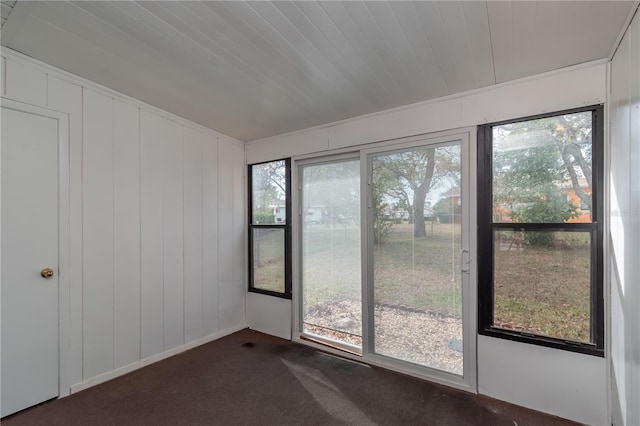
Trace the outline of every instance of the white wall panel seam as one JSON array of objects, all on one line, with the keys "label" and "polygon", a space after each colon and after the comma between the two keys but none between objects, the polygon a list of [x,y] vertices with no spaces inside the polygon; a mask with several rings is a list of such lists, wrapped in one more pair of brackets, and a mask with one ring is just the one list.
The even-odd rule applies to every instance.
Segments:
[{"label": "white wall panel seam", "polygon": [[220,230],[220,221],[221,217],[220,210],[220,193],[219,189],[220,175],[219,177],[220,169],[219,165],[220,163],[220,138],[216,136],[216,200],[218,215],[217,214],[216,235],[217,239],[216,244],[218,245],[216,254],[218,266],[216,272],[217,277],[216,290],[216,305],[217,327],[219,328],[221,324],[220,321],[220,251],[221,252],[219,244]]},{"label": "white wall panel seam", "polygon": [[115,100],[111,97],[112,115],[112,125],[113,129],[112,134],[112,157],[111,162],[113,171],[111,176],[112,180],[111,184],[112,194],[112,202],[111,206],[112,210],[112,226],[113,230],[112,237],[112,256],[113,260],[112,267],[112,282],[111,286],[112,308],[112,347],[112,365],[111,370],[115,369],[116,357],[116,345],[117,345],[115,332],[116,322],[116,299],[115,295],[116,265],[116,219],[115,215],[116,193],[116,180],[115,176],[116,168],[115,129]]},{"label": "white wall panel seam", "polygon": [[186,340],[186,313],[187,307],[186,300],[186,269],[185,256],[186,248],[185,219],[185,192],[184,188],[185,180],[185,169],[184,164],[186,143],[185,145],[185,126],[181,125],[182,141],[183,141],[182,148],[182,203],[181,208],[183,213],[182,228],[182,239],[183,243],[182,256],[182,261],[183,265],[182,272],[182,280],[183,284],[182,289],[182,327],[183,345]]},{"label": "white wall panel seam", "polygon": [[[204,319],[204,288],[205,284],[204,267],[204,239],[203,237],[200,247],[200,277],[201,275],[200,284],[200,313],[201,335],[206,335],[206,329]],[[203,197],[204,186],[202,176],[204,172],[203,165],[202,145],[204,139],[201,134],[198,146],[199,148],[200,172],[199,176],[200,182],[200,234],[204,236],[204,195]]]},{"label": "white wall panel seam", "polygon": [[[202,241],[200,254],[201,262],[201,269],[200,292],[201,296],[200,298],[201,312],[200,312],[202,328],[202,335],[206,335],[205,311],[204,288],[206,284],[204,270],[204,263],[205,261],[204,256],[205,246],[203,237]],[[200,232],[204,235],[204,187],[203,176],[204,172],[203,163],[203,147],[204,139],[201,134],[199,148],[200,172],[200,197],[201,201],[200,208]]]},{"label": "white wall panel seam", "polygon": [[7,61],[6,57],[2,56],[1,64],[2,68],[1,73],[2,71],[2,83],[1,81],[2,87],[2,91],[1,95],[6,97],[6,61]]},{"label": "white wall panel seam", "polygon": [[[166,267],[165,258],[165,221],[166,217],[165,212],[166,186],[166,176],[162,177],[161,208],[162,221],[161,232],[161,253],[162,275],[162,327],[161,331],[162,339],[162,351],[166,350],[166,303],[165,299],[166,295],[165,286],[166,285],[165,280]],[[162,157],[165,169],[166,171],[166,156]],[[167,144],[165,142],[165,155],[166,155]]]},{"label": "white wall panel seam", "polygon": [[[205,189],[204,178],[205,169],[204,161],[204,145],[205,139],[201,136],[200,151],[200,195],[201,199],[200,226],[201,231],[204,238],[205,204],[205,198],[204,193]],[[203,237],[200,255],[201,259],[201,277],[202,275],[201,284],[201,312],[202,332],[205,336],[207,330],[205,318],[205,312],[206,306],[205,297],[206,275],[204,270],[205,266],[205,240]]]},{"label": "white wall panel seam", "polygon": [[204,220],[205,210],[204,181],[203,177],[204,173],[204,157],[202,148],[203,148],[201,143],[201,149],[199,159],[201,167],[200,168],[201,172],[200,177],[201,178],[200,195],[202,202],[200,208],[201,212],[200,217],[200,228],[203,235],[203,239],[201,255],[201,270],[202,278],[200,291],[201,297],[200,296],[201,312],[201,319],[203,330],[203,334],[206,335],[205,308],[205,287],[206,283],[205,278],[205,259],[204,255],[205,251],[205,245],[206,235],[204,235]]},{"label": "white wall panel seam", "polygon": [[138,342],[138,360],[142,359],[142,342],[143,338],[142,315],[142,276],[143,272],[142,265],[142,210],[143,212],[142,205],[142,113],[140,107],[137,107],[138,115],[138,182],[139,186],[138,191],[138,198],[139,208],[138,212],[139,216],[140,224],[138,231],[139,245],[138,249],[139,253],[139,268],[140,272],[139,279],[139,291],[138,312],[139,328],[140,330]]},{"label": "white wall panel seam", "polygon": [[85,380],[84,357],[84,280],[84,225],[84,196],[83,196],[85,188],[84,173],[84,136],[85,132],[84,125],[85,97],[85,88],[81,86],[81,140],[82,152],[80,153],[81,165],[81,192],[80,196],[81,202],[81,226],[82,230],[80,234],[81,240],[81,249],[80,270],[81,282],[80,289],[81,310],[80,314],[81,332],[80,334],[81,338],[79,345],[81,352],[81,380]]}]

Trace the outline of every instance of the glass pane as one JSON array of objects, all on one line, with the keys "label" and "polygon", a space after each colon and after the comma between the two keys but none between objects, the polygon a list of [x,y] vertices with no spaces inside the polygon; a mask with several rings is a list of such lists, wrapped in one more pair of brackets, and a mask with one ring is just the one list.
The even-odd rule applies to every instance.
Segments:
[{"label": "glass pane", "polygon": [[460,144],[442,146],[434,146],[375,156],[372,160],[372,188],[374,287],[374,347],[376,353],[402,360],[462,375],[463,370],[462,283],[460,267],[462,201],[460,187],[461,171]]},{"label": "glass pane", "polygon": [[267,290],[283,293],[285,292],[285,229],[275,229],[253,228],[253,287],[258,289]]},{"label": "glass pane", "polygon": [[286,162],[282,160],[252,166],[252,224],[286,224]]},{"label": "glass pane", "polygon": [[543,223],[591,222],[592,154],[592,112],[583,112],[497,126],[493,127],[493,222]]},{"label": "glass pane", "polygon": [[494,314],[493,323],[496,327],[580,342],[591,342],[590,327],[590,232],[524,231],[497,230],[494,235]]},{"label": "glass pane", "polygon": [[303,332],[327,339],[361,348],[362,341],[361,281],[360,210],[360,170],[359,159],[328,164],[310,165],[302,168],[302,264]]}]

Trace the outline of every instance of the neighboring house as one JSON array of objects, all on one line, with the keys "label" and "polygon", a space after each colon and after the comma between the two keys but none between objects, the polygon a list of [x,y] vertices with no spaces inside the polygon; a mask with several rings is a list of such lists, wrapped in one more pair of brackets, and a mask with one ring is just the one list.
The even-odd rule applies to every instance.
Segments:
[{"label": "neighboring house", "polygon": [[274,205],[269,205],[269,208],[273,210],[274,219],[276,223],[285,223],[286,219],[286,207],[284,203],[280,204]]},{"label": "neighboring house", "polygon": [[455,187],[442,194],[440,199],[433,207],[433,211],[437,217],[439,223],[454,223],[461,224],[461,218],[462,209],[461,198],[461,192],[459,187]]},{"label": "neighboring house", "polygon": [[[579,216],[570,219],[565,222],[570,223],[587,223],[591,222],[591,210],[589,205],[581,201],[574,188],[569,182],[566,182],[560,186],[562,193],[566,195],[568,201],[572,202],[578,209]],[[579,178],[578,181],[580,190],[591,197],[591,190],[586,179],[584,178]]]},{"label": "neighboring house", "polygon": [[[578,216],[567,220],[566,223],[587,223],[591,222],[591,213],[589,205],[581,201],[570,181],[567,181],[562,183],[558,184],[562,193],[566,196],[567,200],[573,203],[578,208],[577,212]],[[512,221],[509,214],[515,205],[507,202],[500,203],[494,203],[494,222],[510,222]],[[580,190],[585,193],[591,196],[591,190],[586,179],[584,178],[579,178]]]},{"label": "neighboring house", "polygon": [[320,223],[323,219],[323,214],[324,206],[312,206],[304,209],[304,223],[309,224]]}]

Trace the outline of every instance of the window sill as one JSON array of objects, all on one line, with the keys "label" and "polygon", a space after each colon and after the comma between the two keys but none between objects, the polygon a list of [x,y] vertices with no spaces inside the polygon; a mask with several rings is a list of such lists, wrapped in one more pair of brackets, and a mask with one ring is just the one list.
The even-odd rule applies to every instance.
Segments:
[{"label": "window sill", "polygon": [[255,288],[249,288],[247,292],[261,294],[290,300],[292,299],[292,295],[291,294],[283,293]]},{"label": "window sill", "polygon": [[479,334],[481,335],[530,344],[579,353],[601,357],[605,357],[604,348],[598,348],[595,344],[591,344],[571,341],[536,335],[528,333],[494,327],[486,329],[479,329]]}]

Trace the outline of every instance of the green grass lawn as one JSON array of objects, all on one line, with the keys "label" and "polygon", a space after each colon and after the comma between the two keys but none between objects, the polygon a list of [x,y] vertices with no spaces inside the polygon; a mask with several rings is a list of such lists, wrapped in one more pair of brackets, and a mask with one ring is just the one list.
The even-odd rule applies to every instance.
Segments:
[{"label": "green grass lawn", "polygon": [[284,231],[281,229],[254,229],[254,233],[253,246],[254,250],[253,257],[253,284],[255,288],[280,292],[284,292],[285,288],[284,240]]},{"label": "green grass lawn", "polygon": [[586,342],[590,341],[590,256],[587,233],[583,235],[577,234],[569,244],[563,247],[526,246],[521,250],[497,250],[495,255],[494,304],[494,323],[499,327],[518,330],[558,338]]},{"label": "green grass lawn", "polygon": [[374,270],[374,296],[376,304],[388,304],[406,307],[410,309],[426,310],[459,317],[461,313],[461,283],[460,262],[461,237],[459,224],[434,224],[432,233],[430,224],[427,224],[427,238],[413,238],[413,224],[401,223],[392,227],[387,240],[374,248],[373,256]]},{"label": "green grass lawn", "polygon": [[[577,235],[574,240],[555,248],[528,246],[507,250],[509,244],[496,251],[495,262],[496,267],[494,308],[495,326],[566,339],[589,342],[590,294],[589,247],[583,236]],[[462,302],[460,263],[461,236],[459,224],[434,224],[433,232],[427,223],[427,238],[414,238],[412,225],[405,222],[393,226],[387,240],[373,248],[374,303],[434,312],[460,319]],[[305,228],[303,240],[303,300],[305,313],[345,299],[360,300],[362,288],[361,281],[360,228],[356,225],[338,224],[334,226],[318,224]],[[262,256],[266,261],[256,268],[255,274],[264,283],[271,283],[275,286],[283,281],[283,265],[267,253]]]},{"label": "green grass lawn", "polygon": [[[405,223],[393,226],[386,242],[374,247],[374,298],[376,304],[386,304],[414,309],[434,311],[449,315],[460,316],[461,294],[461,277],[459,269],[460,235],[460,225],[435,224],[433,233],[425,239],[414,239],[412,225]],[[347,298],[359,300],[361,295],[360,232],[358,226],[340,225],[333,227],[318,225],[306,229],[303,240],[303,293],[305,308],[311,308],[317,305]]]}]

